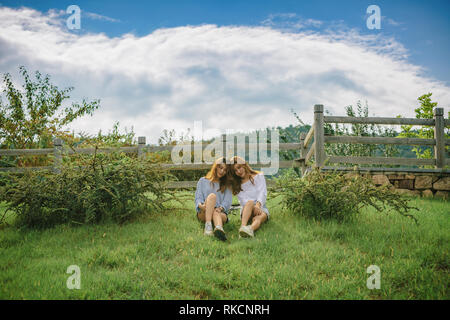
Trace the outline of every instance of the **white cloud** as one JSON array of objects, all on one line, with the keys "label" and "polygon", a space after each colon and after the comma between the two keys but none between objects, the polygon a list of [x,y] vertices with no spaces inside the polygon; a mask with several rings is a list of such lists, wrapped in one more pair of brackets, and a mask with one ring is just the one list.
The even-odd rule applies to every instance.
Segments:
[{"label": "white cloud", "polygon": [[401,25],[404,23],[396,21],[391,18],[388,18],[384,16],[382,16],[383,20],[384,18],[388,24],[389,25],[396,27]]},{"label": "white cloud", "polygon": [[148,35],[140,37],[130,34],[112,38],[103,34],[72,34],[58,19],[57,12],[42,13],[28,8],[12,9],[4,7],[0,9],[0,70],[18,77],[18,66],[24,64],[29,71],[38,70],[51,75],[53,81],[61,87],[74,86],[73,99],[101,99],[101,109],[93,116],[78,120],[73,124],[74,130],[93,133],[110,130],[115,121],[120,121],[122,127],[134,128],[137,135],[145,135],[150,142],[156,142],[163,129],[175,129],[180,132],[192,127],[195,120],[202,120],[204,130],[213,128],[222,129],[261,128],[268,126],[286,126],[297,121],[289,111],[292,107],[305,122],[312,122],[314,104],[321,103],[334,114],[343,114],[345,105],[354,104],[359,99],[368,101],[370,113],[379,116],[395,116],[399,114],[413,117],[417,97],[427,92],[433,92],[433,97],[442,107],[450,103],[450,90],[445,84],[421,76],[422,68],[407,62],[407,50],[394,39],[371,35],[365,36],[353,30],[331,29],[324,33],[312,32],[286,32],[274,29],[269,26],[253,27],[244,26],[220,27],[209,25],[159,29]]},{"label": "white cloud", "polygon": [[296,31],[301,29],[310,28],[317,28],[322,26],[323,22],[318,20],[309,18],[310,19],[305,19],[301,17],[294,13],[279,13],[275,14],[271,14],[265,19],[261,23],[261,25],[286,31]]},{"label": "white cloud", "polygon": [[120,20],[109,17],[95,13],[82,11],[81,15],[94,20],[98,20],[112,22],[120,22]]}]

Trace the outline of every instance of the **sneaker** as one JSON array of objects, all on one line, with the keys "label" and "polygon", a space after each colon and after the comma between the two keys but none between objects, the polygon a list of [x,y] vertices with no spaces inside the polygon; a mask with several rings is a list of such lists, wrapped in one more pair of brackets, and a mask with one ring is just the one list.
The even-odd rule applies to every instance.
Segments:
[{"label": "sneaker", "polygon": [[239,230],[239,236],[244,238],[253,237],[254,237],[254,231],[249,227],[251,226],[241,226]]},{"label": "sneaker", "polygon": [[212,224],[210,221],[209,223],[205,223],[204,235],[211,236],[213,235],[213,229]]},{"label": "sneaker", "polygon": [[214,230],[214,235],[219,239],[223,241],[226,241],[227,239],[224,231],[222,226],[216,226]]}]

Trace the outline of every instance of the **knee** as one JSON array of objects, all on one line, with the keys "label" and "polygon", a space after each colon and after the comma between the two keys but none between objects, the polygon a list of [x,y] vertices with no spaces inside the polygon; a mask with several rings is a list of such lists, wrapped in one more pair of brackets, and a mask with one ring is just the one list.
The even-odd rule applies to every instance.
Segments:
[{"label": "knee", "polygon": [[254,207],[254,201],[252,200],[250,200],[246,202],[245,205],[247,207]]},{"label": "knee", "polygon": [[267,214],[265,213],[263,213],[259,215],[254,218],[261,223],[265,222],[267,219]]},{"label": "knee", "polygon": [[213,201],[215,202],[217,198],[216,195],[217,194],[212,193],[208,195],[206,200]]}]

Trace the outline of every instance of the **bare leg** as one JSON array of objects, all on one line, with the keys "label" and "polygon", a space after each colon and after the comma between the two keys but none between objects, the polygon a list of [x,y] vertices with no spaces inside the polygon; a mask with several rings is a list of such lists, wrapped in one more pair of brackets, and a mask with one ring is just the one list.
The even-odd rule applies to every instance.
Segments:
[{"label": "bare leg", "polygon": [[203,222],[206,222],[206,214],[205,210],[201,209],[200,210],[197,215],[198,219]]},{"label": "bare leg", "polygon": [[254,202],[251,200],[249,200],[244,206],[243,211],[242,209],[241,226],[246,226],[250,218],[251,218],[254,206]]},{"label": "bare leg", "polygon": [[213,221],[215,226],[223,226],[223,224],[227,221],[227,217],[225,213],[214,210],[213,215]]},{"label": "bare leg", "polygon": [[206,208],[205,219],[206,222],[211,222],[212,220],[213,213],[215,208],[216,200],[216,196],[214,193],[210,193],[206,199],[205,204]]},{"label": "bare leg", "polygon": [[203,222],[211,222],[215,205],[216,201],[216,195],[214,194],[210,194],[207,198],[205,202],[205,209],[201,208],[197,215],[198,219]]},{"label": "bare leg", "polygon": [[268,220],[267,214],[263,212],[262,214],[255,216],[253,216],[253,220],[252,223],[250,227],[251,227],[253,231],[256,231],[261,225],[263,223]]}]

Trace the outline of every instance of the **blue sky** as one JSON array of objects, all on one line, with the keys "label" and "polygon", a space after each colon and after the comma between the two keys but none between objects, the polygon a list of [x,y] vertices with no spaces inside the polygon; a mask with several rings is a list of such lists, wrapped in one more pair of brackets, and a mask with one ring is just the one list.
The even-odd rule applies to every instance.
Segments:
[{"label": "blue sky", "polygon": [[[450,103],[450,72],[448,58],[450,46],[450,1],[242,1],[0,1],[0,71],[10,73],[14,79],[19,79],[18,68],[22,64],[30,70],[49,74],[59,87],[74,86],[72,97],[76,102],[83,98],[101,100],[101,108],[94,116],[77,120],[70,129],[91,133],[110,130],[116,121],[155,142],[164,129],[174,129],[180,132],[193,127],[194,121],[202,121],[204,130],[210,130],[207,136],[219,134],[225,130],[242,130],[296,124],[291,108],[307,123],[311,123],[313,104],[320,103],[333,114],[342,115],[347,104],[355,105],[358,100],[368,103],[370,114],[377,116],[414,116],[418,96],[433,91],[433,100],[446,109]],[[66,25],[68,6],[76,4],[81,8],[81,30],[69,30]],[[366,25],[368,5],[378,5],[381,11],[381,29],[369,30]]]},{"label": "blue sky", "polygon": [[[337,1],[331,0],[306,1],[294,0],[280,0],[266,1],[262,0],[242,1],[231,0],[225,1],[212,0],[120,1],[38,1],[34,0],[22,1],[4,1],[0,1],[3,6],[16,7],[25,6],[44,11],[57,8],[64,10],[71,4],[76,4],[84,11],[92,12],[118,21],[105,20],[83,19],[82,32],[103,32],[109,36],[114,37],[131,32],[141,37],[157,29],[189,25],[214,24],[219,26],[238,25],[258,26],[272,14],[281,14],[294,13],[302,18],[323,21],[322,29],[330,27],[335,23],[340,22],[351,28],[356,28],[363,34],[381,33],[393,37],[408,49],[410,62],[426,67],[425,74],[450,84],[450,63],[448,63],[448,54],[450,50],[450,0],[402,0],[380,1],[348,0]],[[378,5],[381,9],[382,21],[380,30],[370,30],[366,28],[366,8],[372,4]]]}]

